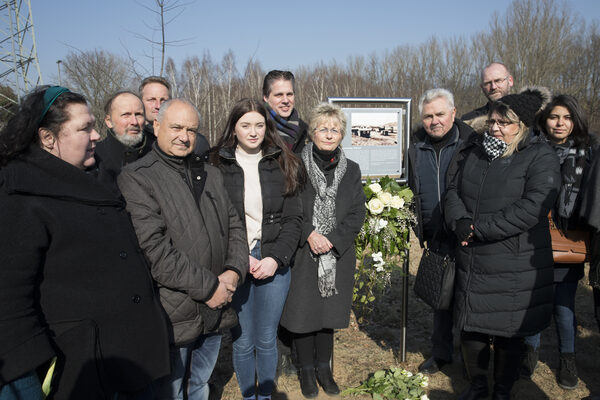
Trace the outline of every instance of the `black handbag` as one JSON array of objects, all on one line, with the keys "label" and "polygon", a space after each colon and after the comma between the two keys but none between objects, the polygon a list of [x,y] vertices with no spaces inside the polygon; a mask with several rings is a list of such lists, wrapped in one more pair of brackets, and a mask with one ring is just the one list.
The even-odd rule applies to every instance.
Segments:
[{"label": "black handbag", "polygon": [[441,255],[430,249],[426,248],[423,253],[416,276],[414,284],[414,293],[423,300],[435,310],[445,310],[449,309],[452,302],[454,290],[455,270],[455,262],[447,255]]}]

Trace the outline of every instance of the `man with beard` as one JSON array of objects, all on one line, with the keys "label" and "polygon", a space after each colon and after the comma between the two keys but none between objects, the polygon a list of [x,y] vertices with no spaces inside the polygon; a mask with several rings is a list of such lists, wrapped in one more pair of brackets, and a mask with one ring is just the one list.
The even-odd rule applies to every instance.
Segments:
[{"label": "man with beard", "polygon": [[106,138],[97,144],[95,154],[99,167],[101,179],[114,183],[123,166],[139,159],[150,151],[155,140],[155,135],[145,134],[143,130],[144,124],[144,107],[140,98],[134,93],[130,91],[120,91],[111,96],[104,106],[105,116],[104,122],[108,128]]}]

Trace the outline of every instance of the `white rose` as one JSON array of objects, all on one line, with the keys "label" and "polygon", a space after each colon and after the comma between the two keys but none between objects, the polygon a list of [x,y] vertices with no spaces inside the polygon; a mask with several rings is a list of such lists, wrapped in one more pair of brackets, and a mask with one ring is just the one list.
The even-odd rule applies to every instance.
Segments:
[{"label": "white rose", "polygon": [[382,191],[382,189],[379,183],[373,183],[368,186],[370,188],[372,192],[377,194],[378,193]]},{"label": "white rose", "polygon": [[378,233],[388,225],[388,221],[384,219],[378,219],[375,224],[374,229],[376,233]]},{"label": "white rose", "polygon": [[384,270],[384,269],[383,265],[378,265],[376,268],[376,272],[383,272]]},{"label": "white rose", "polygon": [[378,214],[382,213],[384,209],[384,205],[381,200],[377,198],[373,198],[368,202],[367,206],[370,212],[374,214]]},{"label": "white rose", "polygon": [[398,209],[403,208],[404,204],[405,204],[405,200],[399,196],[396,195],[392,197],[390,205],[394,208]]},{"label": "white rose", "polygon": [[426,387],[428,386],[428,382],[426,381],[422,381],[420,384],[421,387]]},{"label": "white rose", "polygon": [[371,257],[375,263],[383,263],[383,257],[382,252],[371,253]]},{"label": "white rose", "polygon": [[421,400],[429,400],[428,396],[425,394],[421,396],[420,399]]},{"label": "white rose", "polygon": [[378,194],[378,198],[383,202],[385,206],[389,206],[392,200],[392,195],[388,192],[381,192]]}]

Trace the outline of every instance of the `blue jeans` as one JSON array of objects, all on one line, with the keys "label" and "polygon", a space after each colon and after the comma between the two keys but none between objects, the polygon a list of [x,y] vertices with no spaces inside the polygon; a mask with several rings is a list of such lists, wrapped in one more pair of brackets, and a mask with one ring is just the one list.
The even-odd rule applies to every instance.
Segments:
[{"label": "blue jeans", "polygon": [[433,330],[431,338],[432,346],[432,356],[436,358],[451,362],[453,357],[454,344],[453,343],[453,312],[452,307],[448,310],[434,310],[433,321]]},{"label": "blue jeans", "polygon": [[202,335],[195,341],[189,344],[181,346],[171,346],[170,353],[171,375],[159,379],[153,383],[153,390],[155,399],[183,399],[187,388],[187,398],[197,400],[208,400],[209,396],[209,389],[208,382],[217,360],[220,348],[221,340],[221,334],[215,333],[214,334]]},{"label": "blue jeans", "polygon": [[42,400],[42,391],[41,384],[35,371],[33,371],[8,383],[0,388],[0,400],[20,400],[24,399],[31,400]]},{"label": "blue jeans", "polygon": [[[272,277],[261,280],[255,280],[249,273],[244,283],[234,294],[232,304],[238,315],[239,325],[232,329],[233,347],[233,363],[241,393],[245,397],[251,397],[255,395],[256,375],[258,379],[258,385],[259,395],[268,396],[273,392],[278,357],[277,348],[277,329],[289,288],[291,276],[289,265],[278,269]],[[261,260],[260,247],[260,242],[250,251],[253,257]]]},{"label": "blue jeans", "polygon": [[[578,281],[570,281],[568,282],[559,282],[554,284],[554,317],[559,343],[559,351],[562,353],[575,353],[575,347],[576,324],[575,309],[575,297]],[[525,343],[537,350],[540,345],[540,337],[541,333],[525,338]]]}]

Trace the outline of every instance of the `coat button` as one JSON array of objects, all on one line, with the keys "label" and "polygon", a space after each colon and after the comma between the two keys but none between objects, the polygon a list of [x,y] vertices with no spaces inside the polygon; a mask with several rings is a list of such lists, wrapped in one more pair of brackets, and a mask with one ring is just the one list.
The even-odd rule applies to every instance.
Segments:
[{"label": "coat button", "polygon": [[119,257],[123,259],[126,259],[127,257],[127,253],[125,252],[120,252]]},{"label": "coat button", "polygon": [[139,295],[135,294],[132,298],[132,302],[137,304],[140,303],[141,299],[141,297]]},{"label": "coat button", "polygon": [[200,161],[202,159],[198,156],[196,156],[195,159],[196,161]]},{"label": "coat button", "polygon": [[197,180],[201,180],[201,176],[197,176],[196,179]]}]

